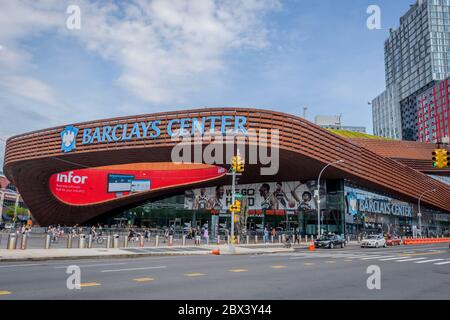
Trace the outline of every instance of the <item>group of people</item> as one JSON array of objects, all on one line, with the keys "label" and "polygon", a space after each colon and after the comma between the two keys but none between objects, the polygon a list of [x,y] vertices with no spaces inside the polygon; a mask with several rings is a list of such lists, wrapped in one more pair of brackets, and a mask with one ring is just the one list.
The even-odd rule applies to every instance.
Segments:
[{"label": "group of people", "polygon": [[[275,228],[273,227],[271,228],[268,226],[267,225],[264,229],[264,243],[269,243],[271,239],[269,239],[270,236],[274,238],[275,239],[277,233]],[[298,229],[295,229],[293,234],[295,237],[295,242],[299,244],[300,244],[300,234]],[[284,240],[286,243],[290,241],[290,237],[289,234],[286,234]]]},{"label": "group of people", "polygon": [[190,227],[186,235],[188,239],[194,239],[196,245],[200,245],[201,243],[202,238],[206,241],[204,242],[208,242],[209,238],[209,233],[208,228],[209,227],[205,226],[200,229],[201,228],[194,228]]},{"label": "group of people", "polygon": [[64,234],[64,228],[63,228],[59,225],[55,226],[48,226],[47,230],[46,231],[47,234],[50,234],[52,243],[53,242],[57,242],[61,236],[62,237]]}]

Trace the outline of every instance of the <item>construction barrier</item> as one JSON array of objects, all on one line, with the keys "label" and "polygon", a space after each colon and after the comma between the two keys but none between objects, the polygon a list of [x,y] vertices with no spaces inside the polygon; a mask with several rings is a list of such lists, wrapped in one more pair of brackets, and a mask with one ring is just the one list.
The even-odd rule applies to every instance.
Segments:
[{"label": "construction barrier", "polygon": [[446,243],[450,243],[450,238],[419,238],[417,239],[404,239],[403,242],[404,245],[416,245],[427,244]]}]

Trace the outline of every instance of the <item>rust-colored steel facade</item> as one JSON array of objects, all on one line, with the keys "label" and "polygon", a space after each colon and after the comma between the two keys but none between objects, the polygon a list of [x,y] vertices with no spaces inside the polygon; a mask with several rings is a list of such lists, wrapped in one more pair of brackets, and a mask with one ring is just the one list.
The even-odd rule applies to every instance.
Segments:
[{"label": "rust-colored steel facade", "polygon": [[[331,168],[323,175],[323,179],[346,179],[366,187],[409,202],[416,202],[423,192],[435,188],[436,192],[425,194],[422,199],[422,205],[445,212],[450,212],[450,187],[405,164],[395,160],[372,147],[338,136],[303,119],[289,114],[267,110],[235,108],[208,108],[202,109],[168,112],[110,119],[74,124],[80,130],[108,125],[128,124],[128,132],[134,122],[159,120],[164,128],[171,119],[231,116],[243,116],[247,118],[246,128],[258,132],[263,129],[269,131],[273,129],[279,130],[279,170],[276,176],[260,176],[260,165],[248,165],[240,183],[250,183],[263,181],[316,179],[323,166],[331,162],[343,159],[345,162]],[[83,206],[69,206],[57,200],[49,190],[49,178],[52,174],[64,171],[108,165],[144,162],[164,162],[171,161],[171,150],[178,141],[173,141],[166,131],[162,131],[158,138],[82,145],[80,134],[77,138],[77,149],[69,153],[62,153],[60,132],[66,127],[62,126],[12,137],[7,141],[4,165],[4,171],[7,176],[19,189],[24,199],[34,216],[40,224],[60,223],[65,224],[82,223],[111,210],[131,205],[152,198],[179,192],[189,187],[214,184],[210,182],[147,192],[109,201],[102,204]],[[221,178],[217,183],[229,183],[228,178]],[[246,146],[254,143],[252,139],[246,139]],[[409,159],[414,162],[422,159]]]}]

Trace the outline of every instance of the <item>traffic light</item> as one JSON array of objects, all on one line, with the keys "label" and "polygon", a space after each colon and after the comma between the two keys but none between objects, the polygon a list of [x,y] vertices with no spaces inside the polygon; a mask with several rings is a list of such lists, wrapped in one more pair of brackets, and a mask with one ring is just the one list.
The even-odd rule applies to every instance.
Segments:
[{"label": "traffic light", "polygon": [[446,151],[448,150],[442,149],[442,163],[443,167],[441,168],[446,168],[448,165],[448,159],[450,155],[450,152]]},{"label": "traffic light", "polygon": [[432,156],[433,166],[436,168],[442,169],[448,167],[448,161],[450,154],[446,149],[436,149],[432,152]]},{"label": "traffic light", "polygon": [[244,171],[245,162],[238,156],[237,159],[237,168],[236,172],[241,173]]},{"label": "traffic light", "polygon": [[437,168],[438,166],[438,159],[439,149],[435,149],[432,153],[432,155],[433,167]]},{"label": "traffic light", "polygon": [[231,162],[231,167],[233,172],[237,172],[238,166],[238,159],[235,155],[234,158],[233,156],[231,160],[232,164]]}]

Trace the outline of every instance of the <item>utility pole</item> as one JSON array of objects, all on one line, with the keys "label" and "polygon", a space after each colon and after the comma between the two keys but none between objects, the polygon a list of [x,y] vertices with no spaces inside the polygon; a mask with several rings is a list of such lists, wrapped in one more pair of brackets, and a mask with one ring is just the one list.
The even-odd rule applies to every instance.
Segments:
[{"label": "utility pole", "polygon": [[244,160],[242,160],[239,154],[239,149],[238,151],[238,155],[232,157],[231,165],[232,185],[232,202],[230,206],[229,206],[231,222],[230,233],[231,238],[230,245],[230,251],[234,251],[235,237],[235,215],[241,211],[241,202],[236,200],[236,194],[235,190],[236,180],[236,175],[241,174],[244,170]]}]

